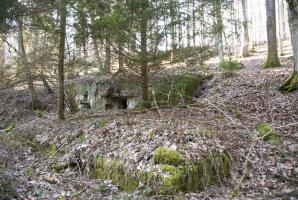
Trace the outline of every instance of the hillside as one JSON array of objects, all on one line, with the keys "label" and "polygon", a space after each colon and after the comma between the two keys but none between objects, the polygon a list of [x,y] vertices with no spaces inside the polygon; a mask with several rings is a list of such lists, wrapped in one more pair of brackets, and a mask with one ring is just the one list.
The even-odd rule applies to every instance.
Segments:
[{"label": "hillside", "polygon": [[[281,58],[283,68],[263,69],[262,64],[265,53],[262,46],[249,57],[241,60],[244,66],[233,75],[228,77],[215,66],[219,64],[210,61],[204,72],[213,76],[193,104],[188,105],[137,111],[118,110],[98,113],[80,112],[75,115],[69,115],[64,124],[55,120],[55,97],[44,94],[48,107],[47,111],[34,112],[28,111],[27,92],[20,90],[8,90],[1,93],[0,162],[0,198],[31,199],[230,199],[234,194],[237,199],[296,199],[298,195],[298,120],[297,93],[283,94],[278,91],[281,82],[292,70],[292,58],[286,55]],[[227,176],[220,177],[219,181],[202,189],[197,188],[192,191],[188,188],[185,193],[176,192],[174,188],[165,193],[157,193],[152,185],[144,186],[137,183],[135,188],[129,186],[136,181],[132,175],[139,171],[161,170],[160,166],[155,159],[155,155],[157,147],[164,147],[179,154],[185,163],[199,163],[209,155],[222,155],[226,153],[230,156]],[[117,163],[117,180],[114,173],[101,174],[101,179],[95,179],[98,158]],[[101,172],[106,173],[105,168],[98,168]],[[113,165],[107,165],[111,170],[113,170]]]}]

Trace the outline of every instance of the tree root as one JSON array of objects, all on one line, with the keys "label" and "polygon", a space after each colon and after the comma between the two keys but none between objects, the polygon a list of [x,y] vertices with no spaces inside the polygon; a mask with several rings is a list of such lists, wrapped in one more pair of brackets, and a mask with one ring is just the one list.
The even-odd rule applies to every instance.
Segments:
[{"label": "tree root", "polygon": [[298,90],[298,72],[294,71],[287,79],[285,79],[282,85],[279,89],[280,91],[284,93],[288,93],[293,92]]}]

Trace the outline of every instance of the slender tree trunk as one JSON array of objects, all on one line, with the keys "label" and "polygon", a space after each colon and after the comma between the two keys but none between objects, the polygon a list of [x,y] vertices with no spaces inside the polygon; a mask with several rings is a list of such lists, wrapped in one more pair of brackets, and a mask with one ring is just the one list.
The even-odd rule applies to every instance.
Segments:
[{"label": "slender tree trunk", "polygon": [[46,81],[46,76],[42,73],[40,76],[40,80],[42,81],[44,86],[48,93],[49,94],[53,94],[54,93],[49,84],[47,80]]},{"label": "slender tree trunk", "polygon": [[103,70],[107,73],[109,73],[111,69],[111,48],[110,39],[108,38],[104,41],[106,41],[105,44],[105,70]]},{"label": "slender tree trunk", "polygon": [[171,47],[172,45],[171,61],[173,61],[175,56],[177,47],[176,34],[176,24],[175,26],[176,20],[176,11],[175,2],[174,0],[170,0],[171,5],[170,6],[171,25],[171,38],[172,42]]},{"label": "slender tree trunk", "polygon": [[148,57],[147,46],[147,36],[148,22],[147,9],[148,1],[146,0],[143,6],[144,13],[142,14],[141,25],[141,47],[140,45],[141,53],[141,69],[142,89],[142,98],[145,107],[149,107],[149,88],[148,81],[149,83],[148,74],[148,60],[147,55]]},{"label": "slender tree trunk", "polygon": [[102,69],[102,62],[99,50],[98,42],[96,36],[94,28],[95,24],[94,15],[91,14],[90,19],[91,17],[91,25],[90,30],[91,38],[93,43],[94,53],[94,59],[96,60],[96,64],[99,65],[99,71],[103,70]]},{"label": "slender tree trunk", "polygon": [[5,58],[5,45],[3,40],[1,38],[0,40],[0,78],[3,79],[4,77],[3,78],[4,74]]},{"label": "slender tree trunk", "polygon": [[245,57],[249,56],[249,36],[248,25],[247,8],[247,0],[241,0],[242,8],[243,23],[242,21],[243,29],[242,44],[241,51],[241,57]]},{"label": "slender tree trunk", "polygon": [[190,47],[191,45],[191,23],[190,8],[190,4],[191,3],[187,2],[187,20],[186,24],[187,22],[187,28],[186,26],[187,32],[187,47]]},{"label": "slender tree trunk", "polygon": [[285,0],[277,0],[278,4],[278,33],[278,51],[280,56],[284,55],[283,54],[283,35],[282,31],[283,21],[285,21],[285,19],[283,17],[283,9],[284,11],[283,5],[284,7],[283,1]]},{"label": "slender tree trunk", "polygon": [[97,40],[93,32],[92,37],[94,50],[94,54],[95,54],[94,56],[96,61],[97,61],[98,66],[99,64],[99,70],[103,69],[102,68],[102,62],[100,54],[98,49],[98,45]]},{"label": "slender tree trunk", "polygon": [[124,66],[123,53],[123,44],[121,40],[119,43],[118,41],[118,54],[117,52],[118,56],[118,61],[119,67],[119,71],[123,71],[124,69],[123,70]]},{"label": "slender tree trunk", "polygon": [[[88,60],[88,54],[87,41],[84,41],[83,44],[83,56],[86,63]],[[84,75],[88,75],[88,66],[86,66],[88,65],[84,66]]]},{"label": "slender tree trunk", "polygon": [[65,50],[66,30],[66,26],[67,12],[66,8],[67,4],[66,5],[66,0],[61,0],[59,9],[60,21],[59,40],[59,45],[58,72],[59,93],[58,96],[58,118],[59,120],[63,120],[65,119],[65,115],[64,113],[65,109],[65,105],[64,103],[65,99],[64,84],[64,68]]},{"label": "slender tree trunk", "polygon": [[215,4],[216,20],[216,44],[218,52],[218,55],[220,63],[222,63],[224,62],[224,58],[223,41],[223,23],[221,9],[221,0],[216,0]]},{"label": "slender tree trunk", "polygon": [[232,27],[233,25],[233,44],[234,56],[237,57],[238,40],[238,36],[237,25],[238,18],[236,14],[237,5],[235,0],[234,0],[233,5],[231,16],[231,21],[233,22]]},{"label": "slender tree trunk", "polygon": [[278,56],[277,44],[276,27],[276,17],[275,4],[275,0],[266,0],[266,4],[267,22],[267,34],[268,48],[268,52],[266,60],[264,66],[265,68],[276,67],[282,66],[281,65]]},{"label": "slender tree trunk", "polygon": [[137,46],[136,41],[136,37],[137,39],[136,33],[132,33],[133,35],[133,37],[131,41],[131,50],[132,52],[136,52]]},{"label": "slender tree trunk", "polygon": [[167,28],[168,30],[167,23],[167,17],[166,8],[164,8],[163,13],[163,19],[164,29],[165,43],[166,51],[168,51],[168,45],[169,47],[168,42],[168,35]]},{"label": "slender tree trunk", "polygon": [[178,22],[179,20],[178,29],[178,48],[181,49],[183,48],[183,40],[182,42],[183,38],[183,30],[182,21],[181,8],[179,2],[178,4]]},{"label": "slender tree trunk", "polygon": [[195,2],[197,1],[193,0],[192,1],[192,28],[193,34],[192,32],[193,47],[197,46],[196,45],[196,6]]},{"label": "slender tree trunk", "polygon": [[23,34],[23,22],[20,16],[18,19],[18,53],[20,58],[21,64],[22,64],[26,80],[27,80],[28,90],[29,90],[32,102],[32,105],[34,110],[41,109],[42,107],[41,102],[39,99],[37,94],[33,83],[33,79],[31,71],[27,58],[24,45]]}]

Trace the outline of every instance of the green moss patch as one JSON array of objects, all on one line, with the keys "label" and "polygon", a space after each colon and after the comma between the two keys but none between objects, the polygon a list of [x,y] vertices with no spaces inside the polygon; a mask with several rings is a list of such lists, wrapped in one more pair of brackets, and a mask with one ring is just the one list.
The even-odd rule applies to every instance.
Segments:
[{"label": "green moss patch", "polygon": [[180,192],[192,192],[204,190],[208,186],[217,182],[223,181],[225,177],[229,176],[231,165],[231,155],[225,153],[221,154],[211,154],[202,159],[197,163],[190,163],[186,165],[175,166],[169,165],[161,165],[159,169],[167,174],[160,178],[158,188],[154,188],[158,190],[158,193],[165,194],[174,194]]},{"label": "green moss patch", "polygon": [[137,176],[132,174],[128,172],[123,162],[115,160],[110,161],[105,159],[102,157],[98,157],[96,160],[94,169],[93,174],[96,178],[102,179],[106,179],[111,180],[113,184],[117,185],[121,189],[125,191],[130,192],[134,191],[139,185],[139,180]]},{"label": "green moss patch", "polygon": [[221,182],[229,175],[231,167],[231,156],[227,153],[210,154],[200,160],[196,163],[188,163],[175,166],[168,164],[163,164],[149,172],[142,172],[138,171],[134,173],[129,172],[122,161],[108,160],[102,157],[97,158],[94,166],[93,175],[97,178],[110,180],[121,189],[130,192],[134,191],[141,183],[148,193],[149,194],[176,194],[180,192],[191,192],[202,191],[208,186],[217,182]]},{"label": "green moss patch", "polygon": [[99,121],[98,126],[101,128],[105,128],[109,123],[110,122],[106,119],[103,119]]},{"label": "green moss patch", "polygon": [[293,92],[298,90],[298,72],[294,72],[285,80],[284,81],[282,85],[279,89],[282,93],[283,92],[288,93]]},{"label": "green moss patch", "polygon": [[213,127],[204,127],[206,128],[202,128],[200,131],[200,135],[207,138],[208,139],[212,139],[217,137],[217,130]]},{"label": "green moss patch", "polygon": [[182,163],[183,162],[182,155],[176,151],[167,149],[168,148],[162,147],[158,147],[154,152],[153,159],[154,163],[159,164],[168,164],[176,166]]},{"label": "green moss patch", "polygon": [[181,76],[173,77],[168,80],[157,81],[154,86],[155,96],[157,103],[162,106],[165,105],[169,105],[174,106],[180,104],[192,103],[194,93],[199,85],[202,84],[202,80],[199,78],[195,76],[191,75],[183,75],[185,76]]},{"label": "green moss patch", "polygon": [[264,139],[262,140],[267,141],[271,144],[277,144],[281,143],[281,140],[278,134],[267,124],[260,124],[257,126],[257,130],[259,133],[258,137]]}]

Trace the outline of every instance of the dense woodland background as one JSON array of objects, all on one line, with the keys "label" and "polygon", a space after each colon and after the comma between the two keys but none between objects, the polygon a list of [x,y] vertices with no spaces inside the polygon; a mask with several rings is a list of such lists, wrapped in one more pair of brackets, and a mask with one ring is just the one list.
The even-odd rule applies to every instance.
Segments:
[{"label": "dense woodland background", "polygon": [[[0,195],[0,199],[204,199],[296,199],[298,195],[298,124],[297,90],[298,86],[298,0],[293,0],[0,0]],[[121,79],[121,84],[132,83],[141,88],[139,109],[97,112],[79,109],[71,85],[101,78]],[[200,79],[186,102],[172,81],[168,91],[163,80],[168,81],[178,74],[184,78],[178,80],[188,88],[193,77]],[[160,95],[166,95],[167,101],[160,101]],[[160,80],[163,87],[154,87]],[[169,98],[178,98],[174,104]]]}]

